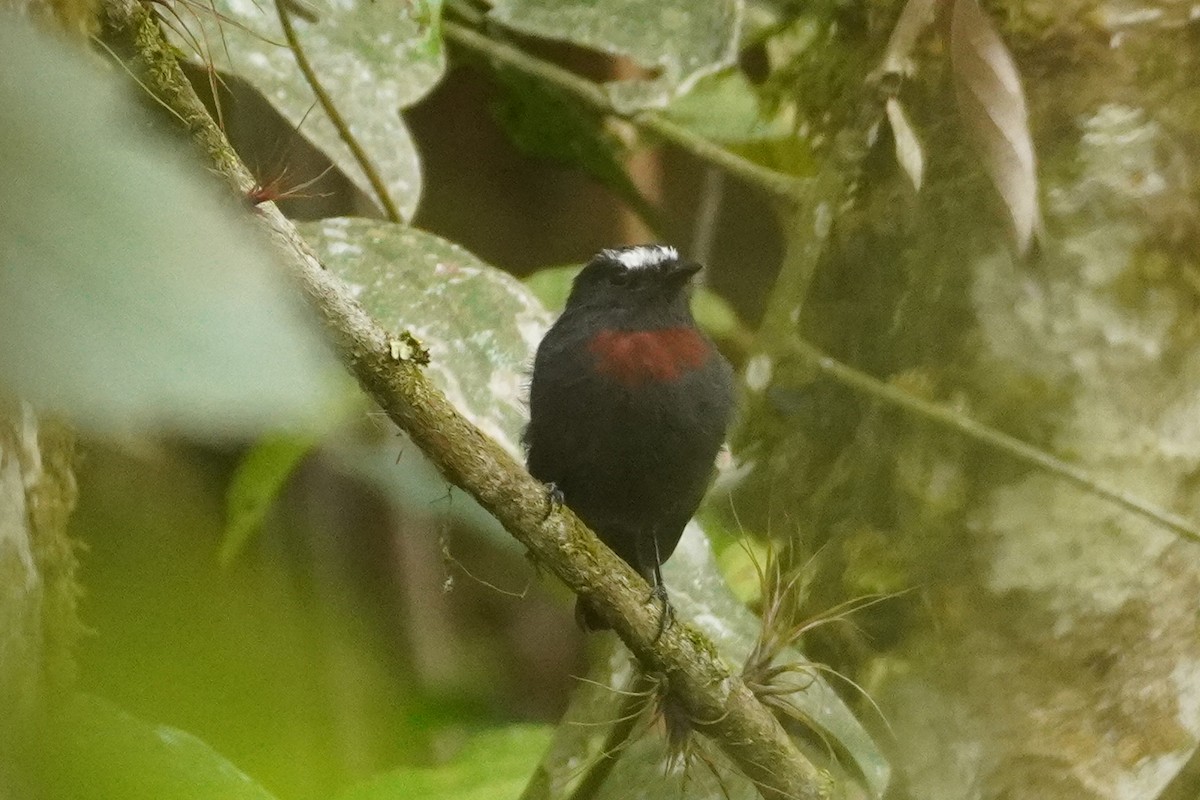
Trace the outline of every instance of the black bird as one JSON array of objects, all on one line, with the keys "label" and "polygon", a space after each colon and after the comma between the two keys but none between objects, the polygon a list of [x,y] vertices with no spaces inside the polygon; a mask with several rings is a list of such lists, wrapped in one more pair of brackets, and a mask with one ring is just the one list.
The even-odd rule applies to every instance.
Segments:
[{"label": "black bird", "polygon": [[[671,555],[711,481],[715,458],[722,444],[735,405],[731,366],[696,325],[689,306],[690,279],[701,266],[681,259],[674,248],[657,244],[602,250],[578,273],[564,311],[538,347],[530,389],[530,422],[524,435],[530,474],[560,491],[563,500],[604,542],[644,577],[663,606],[662,627],[667,624],[670,612],[659,566]],[[575,613],[584,629],[608,628],[581,599]]]}]

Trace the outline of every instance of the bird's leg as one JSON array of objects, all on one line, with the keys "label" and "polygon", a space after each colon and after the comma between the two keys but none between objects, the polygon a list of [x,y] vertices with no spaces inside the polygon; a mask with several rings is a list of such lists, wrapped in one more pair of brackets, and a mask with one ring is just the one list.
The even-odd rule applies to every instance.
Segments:
[{"label": "bird's leg", "polygon": [[654,582],[649,599],[660,602],[662,609],[659,621],[659,626],[653,641],[657,643],[669,625],[673,623],[675,614],[672,606],[669,601],[667,590],[663,582],[660,568],[657,564],[654,569]]},{"label": "bird's leg", "polygon": [[674,610],[670,604],[666,587],[662,575],[657,536],[652,536],[653,548],[653,566],[650,583],[652,588],[648,600],[661,602],[661,611],[658,629],[653,641],[657,642],[670,624],[674,621]]}]

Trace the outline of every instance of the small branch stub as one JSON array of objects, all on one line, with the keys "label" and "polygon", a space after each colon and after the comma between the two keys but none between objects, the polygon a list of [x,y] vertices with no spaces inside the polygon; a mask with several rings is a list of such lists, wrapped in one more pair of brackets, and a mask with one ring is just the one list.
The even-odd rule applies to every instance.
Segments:
[{"label": "small branch stub", "polygon": [[423,344],[410,331],[403,331],[398,336],[389,338],[388,343],[390,357],[397,362],[410,362],[423,367],[430,363],[430,354]]}]

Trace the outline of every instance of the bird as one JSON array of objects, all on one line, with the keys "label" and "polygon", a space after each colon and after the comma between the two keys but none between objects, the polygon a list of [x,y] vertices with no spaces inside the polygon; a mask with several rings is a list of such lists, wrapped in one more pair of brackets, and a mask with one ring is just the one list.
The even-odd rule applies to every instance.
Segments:
[{"label": "bird", "polygon": [[[674,246],[646,244],[600,250],[575,277],[564,309],[537,347],[529,390],[530,419],[523,436],[529,472],[559,498],[652,588],[650,599],[661,601],[660,636],[673,615],[661,571],[707,491],[735,406],[733,367],[697,325],[690,309],[691,284],[701,265],[682,259]],[[585,630],[609,629],[582,597],[576,603],[576,619]]]}]

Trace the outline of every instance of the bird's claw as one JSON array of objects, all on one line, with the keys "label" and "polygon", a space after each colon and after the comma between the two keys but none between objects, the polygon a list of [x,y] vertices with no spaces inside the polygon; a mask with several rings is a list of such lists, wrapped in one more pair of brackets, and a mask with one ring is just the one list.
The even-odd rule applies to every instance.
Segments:
[{"label": "bird's claw", "polygon": [[546,510],[542,522],[546,521],[553,514],[563,506],[565,502],[565,497],[561,489],[553,482],[546,483]]},{"label": "bird's claw", "polygon": [[675,621],[675,612],[669,601],[665,585],[660,582],[654,585],[647,599],[648,602],[656,601],[661,604],[661,611],[658,628],[653,642],[657,643],[667,629]]}]

